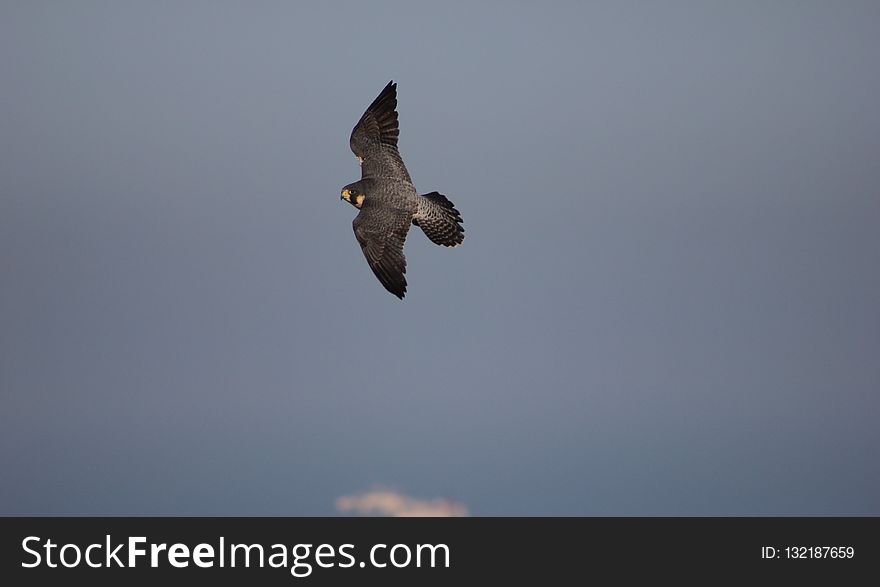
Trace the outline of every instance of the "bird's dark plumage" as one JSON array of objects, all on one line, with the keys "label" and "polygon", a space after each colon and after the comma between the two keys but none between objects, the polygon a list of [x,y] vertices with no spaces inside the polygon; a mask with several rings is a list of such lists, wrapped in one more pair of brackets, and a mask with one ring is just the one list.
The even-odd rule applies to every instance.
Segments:
[{"label": "bird's dark plumage", "polygon": [[367,204],[353,221],[354,232],[371,269],[386,289],[399,298],[404,298],[407,284],[404,276],[406,271],[406,261],[403,251],[404,244],[411,222],[411,216],[403,211],[387,212]]},{"label": "bird's dark plumage", "polygon": [[439,245],[454,246],[461,244],[464,238],[461,214],[446,197],[434,191],[421,197],[415,189],[398,150],[399,127],[397,110],[396,84],[390,82],[367,109],[352,131],[350,139],[350,147],[361,163],[362,179],[343,188],[342,197],[361,211],[353,222],[354,232],[372,271],[388,291],[402,299],[406,292],[406,260],[402,250],[411,224],[419,226],[432,241]]},{"label": "bird's dark plumage", "polygon": [[422,213],[414,216],[413,224],[420,227],[429,239],[436,244],[449,247],[454,247],[460,245],[464,238],[463,229],[460,225],[462,219],[459,212],[445,196],[435,191],[421,196],[427,200],[423,205]]},{"label": "bird's dark plumage", "polygon": [[375,177],[384,177],[395,178],[412,182],[398,151],[399,124],[397,110],[396,84],[390,82],[367,109],[353,130],[350,139],[350,148],[361,161],[362,167],[362,178]]}]

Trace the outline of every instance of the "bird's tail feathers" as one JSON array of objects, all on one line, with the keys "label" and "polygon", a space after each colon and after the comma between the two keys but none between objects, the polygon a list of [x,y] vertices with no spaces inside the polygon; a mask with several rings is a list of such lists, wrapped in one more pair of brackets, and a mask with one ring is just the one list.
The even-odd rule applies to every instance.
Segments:
[{"label": "bird's tail feathers", "polygon": [[436,244],[449,247],[459,246],[464,240],[464,229],[461,225],[462,218],[459,212],[445,196],[437,192],[432,192],[421,196],[417,211],[413,218],[413,224],[420,227],[429,239]]}]

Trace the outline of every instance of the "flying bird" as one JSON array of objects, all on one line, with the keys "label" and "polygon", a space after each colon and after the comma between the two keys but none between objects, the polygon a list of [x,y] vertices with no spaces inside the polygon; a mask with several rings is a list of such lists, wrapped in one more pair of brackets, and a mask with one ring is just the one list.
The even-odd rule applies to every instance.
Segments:
[{"label": "flying bird", "polygon": [[361,165],[361,180],[342,188],[341,197],[360,211],[353,222],[354,232],[370,267],[383,286],[391,293],[403,300],[406,292],[406,259],[402,250],[411,224],[418,226],[432,242],[442,246],[453,247],[460,245],[464,238],[461,215],[450,200],[438,192],[419,195],[411,180],[398,149],[399,126],[398,122],[396,85],[392,80],[366,110],[351,132],[350,147]]}]

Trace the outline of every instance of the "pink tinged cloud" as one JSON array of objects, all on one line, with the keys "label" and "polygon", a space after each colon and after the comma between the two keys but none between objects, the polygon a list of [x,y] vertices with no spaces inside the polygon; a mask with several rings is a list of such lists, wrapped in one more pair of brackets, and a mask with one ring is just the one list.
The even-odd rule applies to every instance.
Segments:
[{"label": "pink tinged cloud", "polygon": [[464,517],[469,515],[467,508],[462,504],[446,499],[440,498],[428,500],[415,498],[388,490],[375,490],[354,495],[339,497],[336,501],[336,509],[342,513],[352,513],[362,515],[388,516],[395,517]]}]

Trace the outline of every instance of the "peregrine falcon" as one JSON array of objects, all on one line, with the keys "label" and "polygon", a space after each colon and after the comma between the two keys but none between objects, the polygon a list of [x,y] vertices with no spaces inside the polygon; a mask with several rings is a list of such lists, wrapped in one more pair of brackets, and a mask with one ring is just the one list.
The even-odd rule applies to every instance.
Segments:
[{"label": "peregrine falcon", "polygon": [[461,214],[445,196],[437,192],[419,195],[411,180],[397,147],[399,133],[396,85],[392,80],[371,104],[355,126],[350,137],[350,147],[361,165],[361,180],[342,188],[341,197],[361,211],[353,221],[354,232],[370,267],[383,286],[401,300],[406,292],[406,261],[403,251],[405,240],[411,224],[418,226],[433,243],[449,247],[460,246],[464,238]]}]

